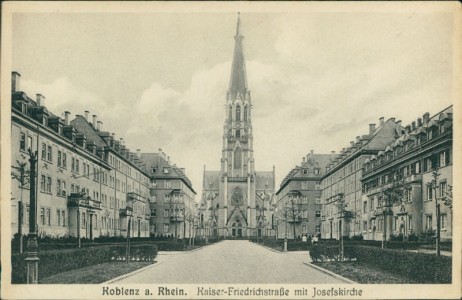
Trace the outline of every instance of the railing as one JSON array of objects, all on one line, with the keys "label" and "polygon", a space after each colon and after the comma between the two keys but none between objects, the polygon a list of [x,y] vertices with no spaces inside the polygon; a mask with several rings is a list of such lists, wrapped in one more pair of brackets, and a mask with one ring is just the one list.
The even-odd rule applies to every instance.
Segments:
[{"label": "railing", "polygon": [[101,208],[101,202],[93,199],[92,200],[90,196],[86,196],[85,194],[75,193],[71,193],[68,197],[68,205],[69,207],[82,206],[88,207]]},{"label": "railing", "polygon": [[247,177],[228,177],[228,181],[231,182],[247,182]]}]

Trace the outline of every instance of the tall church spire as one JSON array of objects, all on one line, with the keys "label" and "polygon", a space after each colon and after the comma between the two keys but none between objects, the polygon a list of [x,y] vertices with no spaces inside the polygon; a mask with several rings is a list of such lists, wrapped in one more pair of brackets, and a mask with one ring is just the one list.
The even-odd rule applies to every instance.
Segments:
[{"label": "tall church spire", "polygon": [[240,28],[240,13],[238,13],[238,16],[235,39],[235,44],[233,60],[231,74],[230,82],[229,91],[232,95],[236,95],[239,93],[245,94],[247,90],[247,82],[245,64],[242,42],[245,37],[241,35]]}]

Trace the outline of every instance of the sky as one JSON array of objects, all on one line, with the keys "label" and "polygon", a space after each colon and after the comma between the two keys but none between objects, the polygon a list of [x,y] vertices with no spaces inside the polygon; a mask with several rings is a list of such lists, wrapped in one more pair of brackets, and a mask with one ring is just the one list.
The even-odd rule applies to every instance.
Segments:
[{"label": "sky", "polygon": [[[21,74],[21,89],[33,98],[37,92],[46,96],[45,104],[52,113],[60,115],[67,110],[74,115],[83,115],[86,109],[103,121],[102,129],[115,133],[117,138],[123,138],[131,151],[157,152],[160,147],[177,166],[184,167],[197,193],[196,200],[200,200],[204,164],[207,170],[219,170],[225,114],[225,98],[230,76],[237,16],[236,11],[202,12],[197,11],[191,13],[163,12],[121,13],[18,13],[13,16],[12,68]],[[253,10],[241,13],[241,32],[245,36],[244,43],[248,82],[253,104],[254,157],[257,171],[269,171],[276,167],[276,186],[312,149],[316,153],[338,152],[358,136],[368,133],[368,123],[379,123],[379,117],[402,119],[404,127],[428,111],[432,115],[452,104],[453,60],[453,19],[451,14],[443,12],[402,11],[398,13],[376,11],[334,12],[313,11],[273,12]]]}]

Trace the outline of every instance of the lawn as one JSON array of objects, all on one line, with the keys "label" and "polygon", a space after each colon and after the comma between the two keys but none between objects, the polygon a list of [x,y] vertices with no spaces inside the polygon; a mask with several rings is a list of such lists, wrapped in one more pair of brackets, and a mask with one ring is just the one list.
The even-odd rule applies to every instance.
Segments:
[{"label": "lawn", "polygon": [[385,271],[378,268],[374,268],[368,265],[357,262],[320,262],[314,263],[318,266],[333,272],[347,278],[359,283],[366,284],[396,284],[419,283],[411,278],[406,277],[389,271]]},{"label": "lawn", "polygon": [[128,263],[121,261],[111,262],[103,263],[57,274],[51,276],[40,280],[40,283],[45,284],[97,284],[105,282],[113,278],[123,275],[152,264],[154,262],[132,262]]}]

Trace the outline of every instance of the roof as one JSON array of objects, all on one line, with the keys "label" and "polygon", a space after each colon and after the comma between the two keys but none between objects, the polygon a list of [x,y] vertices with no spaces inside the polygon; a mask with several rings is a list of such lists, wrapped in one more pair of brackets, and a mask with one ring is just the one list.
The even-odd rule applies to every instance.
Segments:
[{"label": "roof", "polygon": [[[295,180],[307,178],[319,178],[323,176],[326,172],[326,167],[334,161],[339,155],[337,154],[316,154],[312,153],[308,155],[306,162],[305,159],[299,167],[298,165],[289,172],[286,176],[281,183],[280,187],[276,194],[278,194],[291,180]],[[319,169],[319,174],[315,175],[312,170],[315,169]],[[308,170],[307,174],[303,173],[304,168]]]},{"label": "roof", "polygon": [[236,95],[239,93],[245,94],[247,90],[247,83],[245,63],[244,55],[243,50],[243,44],[242,42],[244,38],[240,32],[240,17],[238,17],[237,24],[236,34],[234,38],[235,40],[235,44],[233,60],[230,81],[229,92],[234,95]]},{"label": "roof", "polygon": [[203,183],[204,185],[204,189],[209,189],[211,186],[211,189],[217,190],[219,189],[220,171],[204,171],[204,179]]},{"label": "roof", "polygon": [[272,171],[267,171],[265,172],[256,172],[256,190],[263,190],[267,189],[270,190],[274,190],[274,172]]},{"label": "roof", "polygon": [[84,133],[87,139],[87,142],[91,142],[93,143],[98,147],[103,147],[108,146],[106,143],[100,136],[94,127],[93,124],[89,123],[83,116],[77,115],[75,119],[70,122],[70,124],[74,126],[79,133]]},{"label": "roof", "polygon": [[[184,172],[181,168],[171,164],[168,160],[164,158],[164,156],[158,153],[141,153],[140,159],[144,162],[146,167],[146,171],[150,176],[152,178],[175,179],[180,179],[195,193],[196,193],[193,188],[191,182]],[[151,170],[155,167],[157,167],[157,172],[155,175]],[[169,172],[164,174],[164,168],[169,168]]]}]

